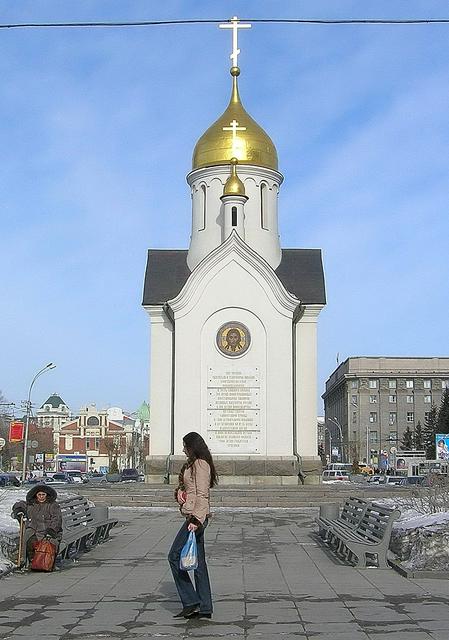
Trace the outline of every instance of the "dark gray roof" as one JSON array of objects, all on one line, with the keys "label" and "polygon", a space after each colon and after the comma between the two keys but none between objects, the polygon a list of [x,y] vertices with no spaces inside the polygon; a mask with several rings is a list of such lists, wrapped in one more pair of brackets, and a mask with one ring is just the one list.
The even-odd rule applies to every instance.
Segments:
[{"label": "dark gray roof", "polygon": [[[323,266],[320,249],[283,249],[282,254],[282,260],[275,272],[287,290],[304,303],[311,304],[326,304]],[[191,273],[186,262],[187,250],[154,250],[150,249],[148,253],[142,305],[157,305],[162,304],[178,295]]]},{"label": "dark gray roof", "polygon": [[286,289],[305,304],[326,304],[324,273],[321,253],[321,249],[282,249],[282,261],[275,271]]},{"label": "dark gray roof", "polygon": [[65,405],[65,403],[60,396],[56,394],[52,394],[43,404],[41,407],[41,409],[46,405],[50,405],[54,408],[59,408],[60,405]]}]

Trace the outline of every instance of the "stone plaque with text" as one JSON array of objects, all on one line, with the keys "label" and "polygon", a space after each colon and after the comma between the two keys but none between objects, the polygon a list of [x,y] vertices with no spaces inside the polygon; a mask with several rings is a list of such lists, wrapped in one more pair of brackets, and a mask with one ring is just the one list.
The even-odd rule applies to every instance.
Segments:
[{"label": "stone plaque with text", "polygon": [[258,367],[246,368],[224,367],[208,367],[207,406],[207,431],[208,443],[214,453],[242,453],[251,454],[260,452],[261,425],[260,418],[260,372]]}]

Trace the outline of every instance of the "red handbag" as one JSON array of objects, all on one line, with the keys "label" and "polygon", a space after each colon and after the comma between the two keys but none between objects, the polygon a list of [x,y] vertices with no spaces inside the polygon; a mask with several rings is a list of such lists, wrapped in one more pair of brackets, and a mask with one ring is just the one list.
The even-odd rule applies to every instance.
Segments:
[{"label": "red handbag", "polygon": [[51,572],[54,566],[56,554],[56,546],[46,539],[42,539],[35,542],[33,546],[34,554],[31,564],[31,569],[37,571]]}]

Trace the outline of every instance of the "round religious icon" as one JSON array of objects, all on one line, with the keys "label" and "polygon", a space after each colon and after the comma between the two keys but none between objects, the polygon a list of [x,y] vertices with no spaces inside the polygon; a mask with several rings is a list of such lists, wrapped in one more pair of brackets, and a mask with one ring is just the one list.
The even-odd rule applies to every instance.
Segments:
[{"label": "round religious icon", "polygon": [[217,333],[216,342],[219,350],[224,354],[231,357],[243,355],[249,348],[251,339],[250,332],[246,326],[238,322],[228,322],[220,327]]}]

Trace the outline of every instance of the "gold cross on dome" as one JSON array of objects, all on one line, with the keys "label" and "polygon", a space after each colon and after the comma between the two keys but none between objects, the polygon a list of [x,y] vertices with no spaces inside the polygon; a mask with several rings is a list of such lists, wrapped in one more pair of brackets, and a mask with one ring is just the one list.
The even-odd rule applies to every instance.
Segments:
[{"label": "gold cross on dome", "polygon": [[220,24],[218,28],[227,29],[232,29],[232,52],[230,56],[232,61],[232,65],[236,67],[238,66],[238,55],[240,54],[240,50],[238,47],[238,29],[252,28],[250,23],[240,23],[238,18],[235,15],[230,21],[230,23]]},{"label": "gold cross on dome", "polygon": [[230,122],[230,126],[223,127],[223,131],[232,131],[232,152],[234,156],[238,156],[238,151],[236,141],[237,143],[237,131],[246,131],[246,127],[240,126],[238,122],[234,119]]}]

